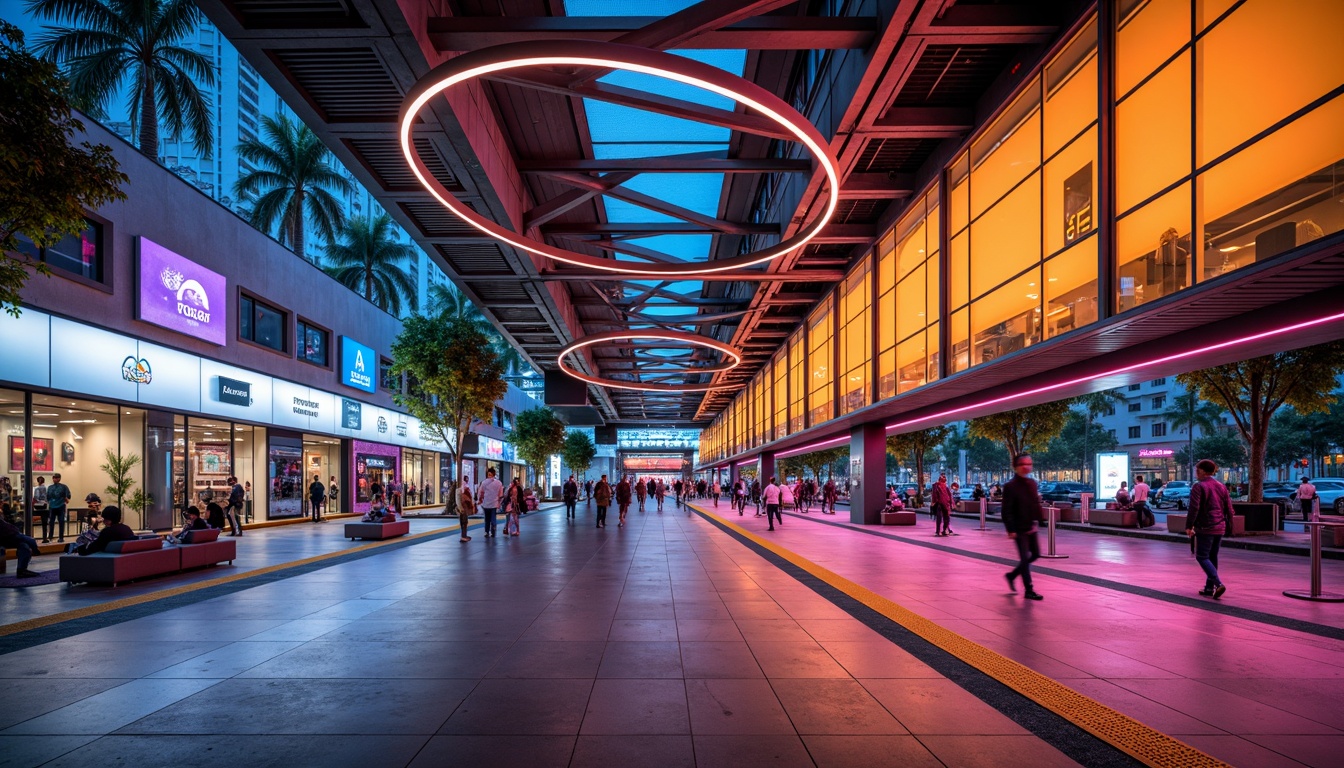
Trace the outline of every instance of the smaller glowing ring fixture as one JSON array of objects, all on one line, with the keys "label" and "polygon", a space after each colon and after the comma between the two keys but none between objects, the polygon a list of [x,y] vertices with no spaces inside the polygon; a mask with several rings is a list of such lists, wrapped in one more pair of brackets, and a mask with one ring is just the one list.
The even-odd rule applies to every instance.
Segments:
[{"label": "smaller glowing ring fixture", "polygon": [[687,343],[721,352],[728,357],[730,361],[709,366],[670,371],[653,371],[649,374],[665,374],[670,375],[715,373],[734,369],[741,363],[742,355],[729,346],[714,339],[686,332],[650,329],[646,330],[627,330],[598,333],[581,338],[563,349],[557,356],[558,367],[567,374],[590,384],[617,389],[651,392],[700,392],[734,388],[738,385],[645,383],[610,379],[588,375],[567,364],[566,359],[569,355],[588,346],[610,341],[654,340]]},{"label": "smaller glowing ring fixture", "polygon": [[[627,275],[694,276],[734,270],[764,263],[802,247],[816,237],[838,207],[840,182],[835,158],[822,134],[801,114],[773,94],[751,82],[710,65],[668,53],[623,44],[585,40],[558,40],[509,43],[464,53],[436,67],[418,81],[401,109],[399,138],[405,159],[423,187],[451,212],[481,232],[521,250],[564,263]],[[507,70],[549,66],[591,68],[637,72],[685,84],[726,97],[777,124],[809,150],[814,174],[819,167],[826,175],[826,203],[821,214],[790,237],[772,247],[739,256],[700,263],[642,263],[600,258],[556,247],[515,233],[475,212],[432,175],[413,146],[412,135],[418,114],[431,99],[448,89],[480,77]]]}]

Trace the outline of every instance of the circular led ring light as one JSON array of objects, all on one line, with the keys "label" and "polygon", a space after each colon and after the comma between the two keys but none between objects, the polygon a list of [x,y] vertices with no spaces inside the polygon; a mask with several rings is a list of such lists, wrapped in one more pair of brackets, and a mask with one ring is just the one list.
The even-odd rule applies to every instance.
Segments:
[{"label": "circular led ring light", "polygon": [[[511,43],[470,51],[439,65],[418,81],[401,110],[399,138],[405,159],[423,186],[447,209],[477,229],[516,248],[560,262],[628,275],[693,276],[734,270],[767,262],[809,243],[831,219],[839,202],[838,164],[823,136],[805,117],[775,95],[749,81],[712,66],[683,57],[636,46],[587,40],[558,40]],[[755,111],[781,127],[810,150],[814,172],[819,167],[827,176],[827,201],[821,214],[792,236],[767,249],[727,259],[693,264],[645,263],[599,258],[555,247],[518,234],[483,217],[461,201],[430,173],[411,142],[412,130],[420,111],[432,98],[454,86],[495,72],[541,66],[583,67],[636,72],[676,81],[724,96]]]},{"label": "circular led ring light", "polygon": [[733,388],[737,385],[643,383],[590,376],[567,364],[566,359],[570,354],[589,346],[609,341],[649,340],[683,342],[718,351],[729,357],[729,362],[708,366],[675,371],[651,371],[650,374],[706,374],[731,370],[741,363],[742,355],[726,344],[704,336],[683,332],[663,330],[628,330],[598,333],[581,338],[563,349],[556,358],[559,368],[570,376],[595,385],[618,389],[649,392],[699,392]]}]

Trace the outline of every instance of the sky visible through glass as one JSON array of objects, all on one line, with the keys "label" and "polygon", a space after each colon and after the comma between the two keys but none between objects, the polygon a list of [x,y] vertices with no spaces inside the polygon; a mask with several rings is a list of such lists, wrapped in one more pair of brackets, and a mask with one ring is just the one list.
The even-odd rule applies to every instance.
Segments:
[{"label": "sky visible through glass", "polygon": [[[589,99],[583,100],[594,154],[597,159],[650,157],[710,152],[727,152],[731,133],[729,129]],[[660,173],[639,175],[622,186],[710,217],[717,217],[724,186],[724,173]],[[736,107],[731,99],[682,83],[639,73],[613,72],[601,78],[601,82],[727,110]],[[705,234],[679,234],[629,238],[626,242],[689,261],[707,261],[713,236]],[[602,199],[608,221],[615,223],[660,223],[681,221],[671,216],[608,197]],[[738,76],[743,76],[747,51],[739,50],[675,50],[670,53],[708,64]],[[630,0],[621,3],[622,15],[664,17],[692,5],[695,0]],[[611,16],[611,0],[569,0],[565,5],[567,16]],[[669,320],[698,313],[695,307],[677,306],[656,298],[639,313]],[[703,282],[679,281],[662,287],[676,293],[699,295]],[[626,295],[632,298],[661,283],[650,279],[626,282]],[[671,360],[688,355],[687,351],[650,349],[646,354]],[[646,260],[622,253],[617,259],[641,263]],[[672,371],[681,367],[679,363],[660,366]],[[654,327],[634,322],[632,328]]]}]

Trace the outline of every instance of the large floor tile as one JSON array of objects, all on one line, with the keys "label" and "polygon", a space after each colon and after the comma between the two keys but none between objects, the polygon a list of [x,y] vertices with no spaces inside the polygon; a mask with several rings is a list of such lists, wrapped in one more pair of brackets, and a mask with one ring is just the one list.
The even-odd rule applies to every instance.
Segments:
[{"label": "large floor tile", "polygon": [[690,734],[685,685],[682,680],[640,679],[600,680],[595,681],[584,717],[581,734],[590,735],[654,734]]},{"label": "large floor tile", "polygon": [[910,735],[835,735],[812,734],[801,737],[818,768],[942,768],[943,764],[915,737]]},{"label": "large floor tile", "polygon": [[597,736],[580,734],[574,748],[573,758],[568,768],[611,768],[617,766],[621,768],[696,768],[694,749],[692,739],[689,735],[641,735]]},{"label": "large floor tile", "polygon": [[693,734],[735,734],[794,734],[795,730],[768,682],[763,679],[687,679],[685,683]]},{"label": "large floor tile", "polygon": [[813,768],[814,764],[799,737],[795,735],[697,735],[694,739],[696,768]]},{"label": "large floor tile", "polygon": [[770,683],[799,734],[866,735],[889,734],[904,734],[908,731],[857,682],[851,679],[775,679]]},{"label": "large floor tile", "polygon": [[[570,764],[575,738],[570,736],[510,734],[506,739],[496,735],[441,734],[431,737],[409,765],[413,768],[439,768],[443,766],[488,766],[492,768],[564,768]],[[394,764],[373,762],[366,765]]]},{"label": "large floor tile", "polygon": [[393,735],[373,733],[355,736],[329,735],[252,735],[245,738],[223,735],[104,736],[45,765],[54,768],[86,768],[103,765],[121,765],[142,768],[179,768],[183,766],[199,766],[203,768],[288,768],[303,765],[346,766],[404,766],[425,746],[428,736]]},{"label": "large floor tile", "polygon": [[487,679],[481,681],[442,728],[441,733],[470,734],[512,734],[573,735],[578,733],[593,685],[591,679]]}]

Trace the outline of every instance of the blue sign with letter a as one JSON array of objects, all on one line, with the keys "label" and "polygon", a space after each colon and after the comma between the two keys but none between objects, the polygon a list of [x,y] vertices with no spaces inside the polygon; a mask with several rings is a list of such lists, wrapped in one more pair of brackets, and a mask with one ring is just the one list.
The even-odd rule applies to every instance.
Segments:
[{"label": "blue sign with letter a", "polygon": [[342,384],[371,393],[375,392],[378,366],[378,358],[373,349],[350,338],[342,336],[341,355]]}]

